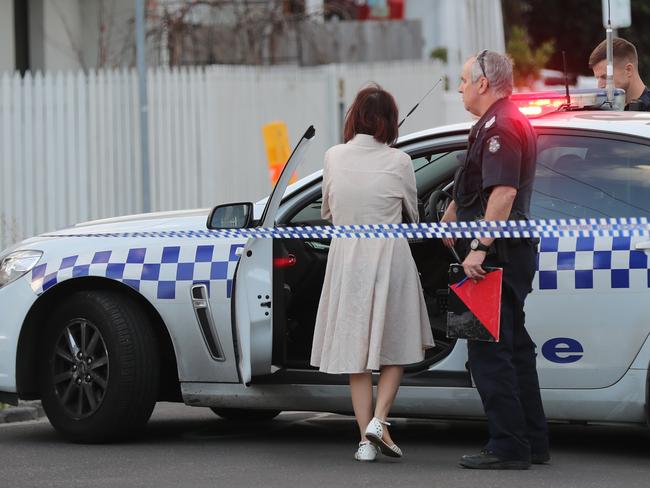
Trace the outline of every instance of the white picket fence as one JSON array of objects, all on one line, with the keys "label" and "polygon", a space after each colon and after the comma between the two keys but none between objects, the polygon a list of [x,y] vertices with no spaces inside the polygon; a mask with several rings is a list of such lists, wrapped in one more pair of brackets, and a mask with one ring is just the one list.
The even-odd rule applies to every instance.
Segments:
[{"label": "white picket fence", "polygon": [[[148,75],[151,207],[153,211],[205,207],[232,200],[257,200],[271,190],[261,132],[262,125],[274,120],[285,120],[293,144],[311,123],[317,128],[317,141],[299,177],[321,168],[325,148],[340,141],[341,118],[359,88],[372,79],[393,93],[405,114],[441,75],[441,67],[424,61],[349,66],[333,65],[318,68],[217,66],[204,68],[162,69],[150,70]],[[86,220],[141,212],[142,208],[142,189],[139,137],[137,75],[131,70],[21,76],[4,74],[0,81],[0,248],[24,238]],[[467,119],[457,94],[436,91],[402,127],[402,133]]]}]

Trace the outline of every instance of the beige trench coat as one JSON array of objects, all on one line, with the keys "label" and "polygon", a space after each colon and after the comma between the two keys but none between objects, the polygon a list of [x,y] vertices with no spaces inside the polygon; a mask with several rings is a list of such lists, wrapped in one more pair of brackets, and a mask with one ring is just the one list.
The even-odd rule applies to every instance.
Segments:
[{"label": "beige trench coat", "polygon": [[[380,369],[384,365],[402,365],[423,361],[425,349],[434,344],[418,272],[406,239],[354,239],[334,238],[330,247],[323,289],[317,316],[310,363],[326,373],[357,373]],[[401,223],[403,209],[413,222],[418,221],[416,182],[410,157],[403,152],[378,142],[371,135],[359,134],[346,144],[334,146],[327,151],[324,164],[322,216],[336,225]]]}]

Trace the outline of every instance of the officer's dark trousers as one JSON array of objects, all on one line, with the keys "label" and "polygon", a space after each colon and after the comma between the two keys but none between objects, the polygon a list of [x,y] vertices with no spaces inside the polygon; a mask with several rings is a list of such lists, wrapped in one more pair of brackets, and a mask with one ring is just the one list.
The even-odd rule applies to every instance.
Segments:
[{"label": "officer's dark trousers", "polygon": [[541,400],[536,365],[536,347],[525,328],[523,307],[525,298],[530,291],[535,269],[536,248],[532,244],[523,243],[509,247],[509,260],[506,265],[489,256],[485,265],[504,267],[504,280],[501,310],[500,341],[496,343],[469,340],[468,347],[470,369],[483,403],[488,420],[490,439],[486,447],[502,458],[517,460],[530,460],[531,453],[542,454],[548,452],[548,437],[546,421]]}]

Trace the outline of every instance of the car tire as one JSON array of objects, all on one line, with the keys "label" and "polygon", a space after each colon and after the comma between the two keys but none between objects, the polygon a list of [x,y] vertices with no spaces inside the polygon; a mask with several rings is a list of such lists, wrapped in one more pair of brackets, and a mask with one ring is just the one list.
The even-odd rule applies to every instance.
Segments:
[{"label": "car tire", "polygon": [[56,309],[46,324],[40,351],[40,389],[44,409],[53,427],[69,441],[83,443],[100,443],[126,439],[137,435],[144,427],[151,415],[158,395],[160,362],[157,339],[147,316],[138,304],[122,294],[106,291],[86,291],[73,294]]},{"label": "car tire", "polygon": [[242,422],[263,422],[270,421],[279,415],[282,411],[278,410],[256,410],[248,409],[226,408],[210,408],[214,413],[223,418],[231,421]]}]

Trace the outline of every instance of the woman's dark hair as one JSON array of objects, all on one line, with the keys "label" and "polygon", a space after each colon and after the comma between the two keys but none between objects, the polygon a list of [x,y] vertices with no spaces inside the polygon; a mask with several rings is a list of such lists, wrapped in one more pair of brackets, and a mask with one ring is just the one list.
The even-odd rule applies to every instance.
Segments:
[{"label": "woman's dark hair", "polygon": [[398,139],[398,108],[392,95],[376,84],[372,84],[360,90],[353,103],[347,112],[344,127],[344,142],[348,142],[358,133],[371,135],[379,142],[391,145]]}]

